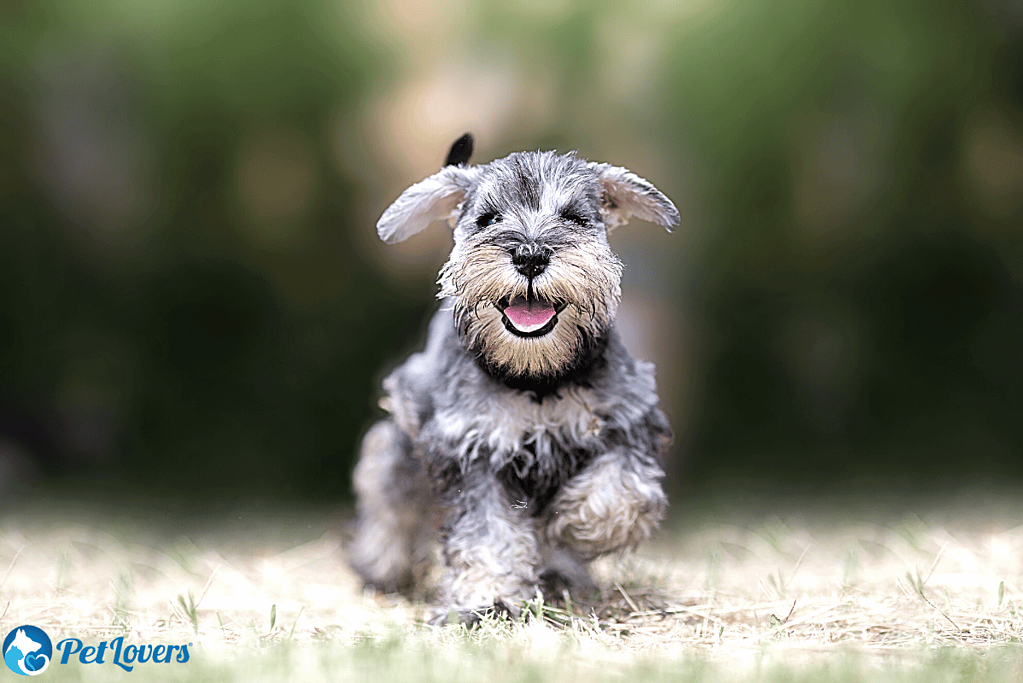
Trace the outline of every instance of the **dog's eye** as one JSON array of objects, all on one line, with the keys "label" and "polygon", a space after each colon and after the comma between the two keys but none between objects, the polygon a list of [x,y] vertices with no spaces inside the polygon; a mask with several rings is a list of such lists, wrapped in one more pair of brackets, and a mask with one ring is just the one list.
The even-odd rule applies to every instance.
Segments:
[{"label": "dog's eye", "polygon": [[576,223],[577,225],[584,226],[588,225],[588,221],[580,214],[573,210],[563,210],[560,215],[563,219],[570,222]]},{"label": "dog's eye", "polygon": [[476,221],[478,227],[484,228],[500,221],[501,219],[501,214],[494,212],[486,212],[478,217]]}]

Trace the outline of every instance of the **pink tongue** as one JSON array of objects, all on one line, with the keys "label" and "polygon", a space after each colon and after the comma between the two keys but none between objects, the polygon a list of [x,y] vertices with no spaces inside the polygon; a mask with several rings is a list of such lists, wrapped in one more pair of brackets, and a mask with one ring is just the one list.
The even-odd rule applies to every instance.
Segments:
[{"label": "pink tongue", "polygon": [[516,328],[524,332],[531,332],[541,328],[551,320],[556,313],[553,305],[547,302],[533,301],[528,303],[526,297],[516,296],[505,309],[504,313]]}]

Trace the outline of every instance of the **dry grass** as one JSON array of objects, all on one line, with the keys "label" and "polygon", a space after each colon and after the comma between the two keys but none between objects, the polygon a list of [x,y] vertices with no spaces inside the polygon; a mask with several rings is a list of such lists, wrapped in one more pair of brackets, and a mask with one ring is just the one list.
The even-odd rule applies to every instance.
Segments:
[{"label": "dry grass", "polygon": [[[1023,526],[995,525],[976,514],[954,526],[936,519],[908,515],[890,523],[838,522],[809,524],[776,518],[740,526],[709,521],[666,534],[637,556],[606,561],[597,567],[602,592],[584,601],[535,601],[529,608],[538,618],[516,623],[493,620],[474,632],[423,627],[426,605],[363,591],[344,563],[343,539],[334,520],[315,515],[249,516],[249,527],[231,526],[231,519],[205,530],[194,524],[171,534],[136,518],[26,512],[0,520],[0,636],[19,623],[35,624],[59,638],[69,634],[96,641],[122,635],[133,642],[196,643],[195,661],[221,664],[269,656],[290,672],[289,656],[264,654],[276,645],[328,647],[324,667],[361,672],[357,660],[333,661],[349,648],[378,647],[371,659],[379,664],[387,642],[438,667],[440,681],[464,655],[459,648],[501,643],[507,657],[538,666],[538,680],[547,680],[544,662],[592,669],[597,678],[630,667],[688,663],[678,680],[711,680],[710,670],[736,681],[771,662],[812,669],[824,654],[836,662],[852,653],[883,656],[880,661],[927,658],[947,646],[984,657],[1006,645],[1013,654],[1004,680],[1017,680],[1023,672],[1017,646],[1023,632]],[[86,677],[98,667],[78,667],[74,675]],[[366,678],[392,681],[379,672]]]}]

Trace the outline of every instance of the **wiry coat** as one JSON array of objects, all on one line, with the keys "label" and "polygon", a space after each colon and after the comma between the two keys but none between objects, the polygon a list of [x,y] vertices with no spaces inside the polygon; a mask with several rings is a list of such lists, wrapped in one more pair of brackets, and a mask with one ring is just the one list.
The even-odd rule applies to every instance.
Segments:
[{"label": "wiry coat", "polygon": [[[449,218],[455,223],[455,247],[439,278],[444,303],[431,322],[425,349],[409,358],[384,380],[384,406],[391,414],[368,432],[354,477],[360,515],[351,552],[353,565],[367,582],[390,590],[409,583],[413,565],[428,541],[431,512],[438,509],[443,517],[441,540],[447,571],[441,587],[443,606],[469,618],[478,610],[514,604],[533,595],[539,583],[555,579],[573,586],[588,582],[587,561],[609,552],[633,547],[648,537],[666,510],[660,461],[671,433],[657,402],[653,366],[630,358],[613,327],[620,295],[621,263],[607,245],[607,230],[634,215],[669,226],[679,222],[676,208],[653,186],[624,169],[550,153],[518,153],[483,166],[451,165],[407,190],[383,215],[377,229],[387,242],[404,239],[436,219]],[[536,311],[543,328],[523,327],[515,311]]]}]

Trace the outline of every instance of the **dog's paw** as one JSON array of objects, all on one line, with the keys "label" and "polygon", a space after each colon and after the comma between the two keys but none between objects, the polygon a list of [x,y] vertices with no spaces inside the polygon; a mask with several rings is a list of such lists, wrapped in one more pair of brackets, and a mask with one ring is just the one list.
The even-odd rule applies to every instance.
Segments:
[{"label": "dog's paw", "polygon": [[566,593],[574,597],[589,598],[597,589],[588,575],[564,573],[555,569],[547,569],[539,576],[539,587],[546,601],[554,601],[561,600]]},{"label": "dog's paw", "polygon": [[396,577],[383,580],[376,580],[369,578],[363,578],[363,588],[371,590],[386,595],[400,595],[407,598],[412,597],[416,586],[411,573],[405,573]]},{"label": "dog's paw", "polygon": [[520,618],[522,611],[520,606],[503,601],[498,601],[494,605],[484,606],[476,608],[454,608],[435,612],[428,622],[432,626],[456,626],[460,625],[472,628],[478,627],[486,619],[508,619],[514,621]]}]

